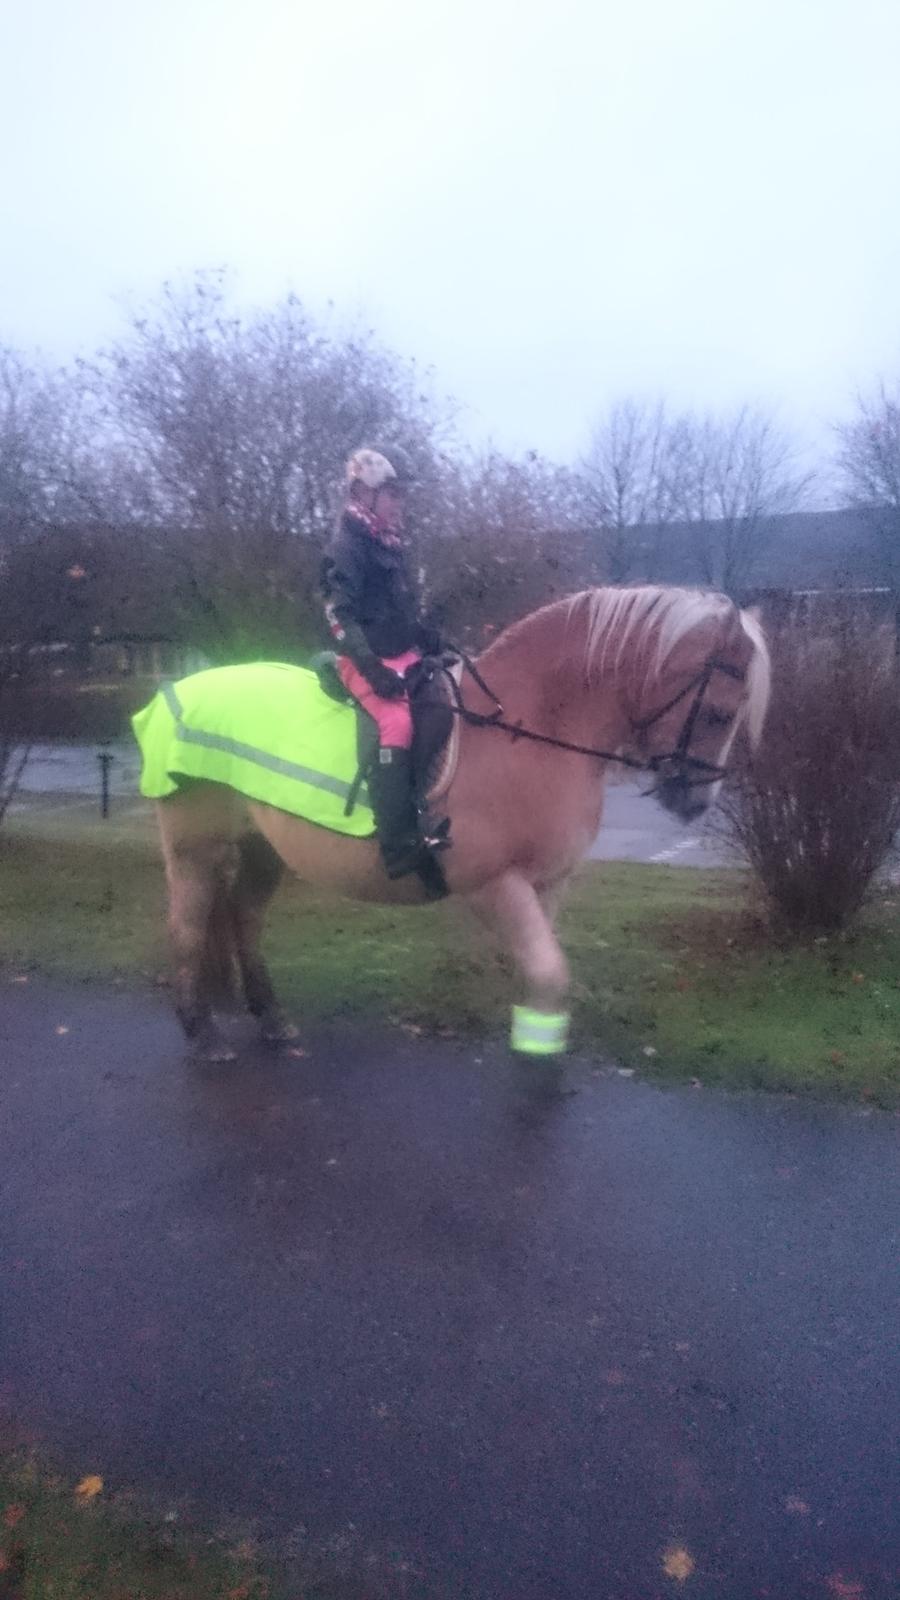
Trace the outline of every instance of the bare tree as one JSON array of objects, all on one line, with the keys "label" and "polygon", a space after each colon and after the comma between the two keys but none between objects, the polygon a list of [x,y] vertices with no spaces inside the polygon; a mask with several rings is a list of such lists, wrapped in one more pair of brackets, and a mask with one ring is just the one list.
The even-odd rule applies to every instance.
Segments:
[{"label": "bare tree", "polygon": [[79,364],[72,370],[51,368],[38,356],[30,356],[9,346],[0,346],[0,534],[8,539],[48,524],[108,522],[114,506],[109,493],[109,475],[102,419],[86,368]]},{"label": "bare tree", "polygon": [[46,630],[49,600],[44,585],[27,571],[43,533],[59,502],[66,433],[66,389],[60,378],[8,346],[0,349],[0,821],[14,796],[28,756],[28,731],[25,725],[26,684],[32,648]]},{"label": "bare tree", "polygon": [[60,448],[63,425],[63,400],[56,377],[10,346],[0,347],[0,536],[6,543],[53,516],[55,498],[58,492]]},{"label": "bare tree", "polygon": [[447,419],[432,401],[428,381],[416,368],[383,350],[369,333],[333,334],[316,325],[294,296],[272,311],[243,316],[230,311],[223,275],[200,274],[185,291],[166,286],[157,305],[133,319],[128,336],[102,359],[94,374],[95,389],[103,396],[116,495],[132,517],[151,530],[170,574],[180,613],[189,620],[198,644],[220,659],[268,649],[307,649],[319,626],[315,581],[322,543],[330,527],[342,461],[362,441],[389,448],[399,440],[427,479]]},{"label": "bare tree", "polygon": [[[604,578],[618,584],[633,574],[642,556],[648,570],[641,575],[652,578],[659,536],[674,514],[671,480],[668,464],[671,430],[663,400],[648,404],[628,399],[617,401],[593,430],[589,446],[578,466],[584,489],[584,510],[590,526],[599,532],[601,572]],[[645,530],[644,544],[650,546],[639,553],[636,547],[635,529]]]},{"label": "bare tree", "polygon": [[850,501],[869,512],[878,547],[884,583],[894,594],[900,622],[900,384],[891,391],[883,381],[871,397],[859,395],[855,419],[837,428],[839,447],[837,466]]},{"label": "bare tree", "polygon": [[693,525],[703,581],[730,594],[738,594],[751,578],[774,530],[774,519],[800,507],[807,493],[812,476],[798,468],[795,445],[765,412],[743,407],[730,417],[682,415],[673,424],[668,441],[667,466],[669,493],[678,521]]},{"label": "bare tree", "polygon": [[420,544],[426,581],[426,604],[438,622],[449,629],[460,642],[477,643],[517,617],[575,587],[586,577],[582,488],[575,473],[550,463],[533,451],[517,460],[492,449],[481,456],[447,459],[435,491],[435,515]]}]

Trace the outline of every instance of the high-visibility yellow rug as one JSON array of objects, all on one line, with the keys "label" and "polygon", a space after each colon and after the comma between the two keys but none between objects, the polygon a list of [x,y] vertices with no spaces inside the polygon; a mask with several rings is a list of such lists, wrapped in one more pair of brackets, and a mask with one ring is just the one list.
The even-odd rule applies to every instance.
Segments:
[{"label": "high-visibility yellow rug", "polygon": [[162,798],[178,790],[178,774],[225,784],[247,796],[341,833],[359,837],[374,833],[374,822],[364,785],[350,817],[344,814],[345,803],[358,769],[355,709],[335,702],[323,692],[314,671],[277,663],[260,663],[210,669],[161,686],[151,703],[133,717],[132,725],[143,756],[140,790],[148,798]]}]

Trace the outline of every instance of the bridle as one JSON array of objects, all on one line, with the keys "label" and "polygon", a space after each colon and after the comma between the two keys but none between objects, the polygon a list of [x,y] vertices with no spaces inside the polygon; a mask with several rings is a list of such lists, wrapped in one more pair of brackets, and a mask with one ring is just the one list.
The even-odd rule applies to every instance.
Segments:
[{"label": "bridle", "polygon": [[460,660],[473,680],[493,703],[494,709],[487,713],[476,712],[465,704],[460,686],[444,660],[438,663],[450,686],[452,712],[470,725],[506,732],[515,740],[522,739],[598,759],[615,762],[637,771],[652,773],[658,781],[647,793],[654,794],[662,784],[674,781],[685,787],[694,787],[718,782],[725,774],[725,767],[690,754],[690,744],[705,695],[714,674],[720,672],[736,681],[744,681],[745,673],[739,668],[714,656],[708,659],[699,673],[671,699],[647,717],[631,722],[631,731],[637,734],[645,733],[693,693],[694,697],[674,749],[642,760],[594,747],[585,746],[534,731],[504,720],[503,706],[484,680],[471,658],[455,646],[450,646],[447,653]]},{"label": "bridle", "polygon": [[[686,716],[677,744],[672,752],[650,757],[645,768],[662,777],[674,777],[691,787],[718,781],[725,773],[726,768],[690,754],[689,747],[706,691],[715,672],[721,672],[735,681],[744,682],[746,673],[732,664],[711,656],[697,676],[663,706],[647,717],[631,723],[632,731],[639,734],[645,732],[661,720],[694,691],[694,698]],[[700,775],[689,778],[686,773],[691,770]]]}]

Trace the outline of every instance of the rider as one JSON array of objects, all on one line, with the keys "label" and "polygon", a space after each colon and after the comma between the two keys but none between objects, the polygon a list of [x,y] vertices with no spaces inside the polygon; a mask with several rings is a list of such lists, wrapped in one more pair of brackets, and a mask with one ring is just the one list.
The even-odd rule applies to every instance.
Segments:
[{"label": "rider", "polygon": [[438,653],[440,637],[421,622],[402,542],[406,480],[383,454],[367,447],[354,452],[344,468],[345,497],[340,519],[322,566],[321,585],[328,622],[339,651],[338,670],[345,687],[378,724],[379,754],[367,778],[385,869],[392,879],[422,868],[430,846],[440,841],[421,837],[413,791],[412,752],[413,726],[404,673],[425,654]]}]

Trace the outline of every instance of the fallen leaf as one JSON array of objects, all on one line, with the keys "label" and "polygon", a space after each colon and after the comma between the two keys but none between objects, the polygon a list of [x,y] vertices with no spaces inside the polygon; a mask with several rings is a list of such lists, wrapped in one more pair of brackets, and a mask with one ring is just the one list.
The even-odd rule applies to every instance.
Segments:
[{"label": "fallen leaf", "polygon": [[843,1573],[836,1573],[826,1578],[826,1585],[837,1600],[864,1600],[864,1589],[862,1584],[855,1580],[847,1578]]},{"label": "fallen leaf", "polygon": [[82,1479],[74,1490],[77,1501],[84,1504],[92,1500],[102,1492],[104,1487],[103,1479],[98,1475],[88,1475]]},{"label": "fallen leaf", "polygon": [[620,1068],[617,1069],[618,1076],[619,1075],[626,1078],[630,1078],[634,1076],[634,1068]]},{"label": "fallen leaf", "polygon": [[54,1032],[59,1036],[67,1035],[70,1031],[67,1025],[57,1025]]},{"label": "fallen leaf", "polygon": [[24,1505],[20,1503],[12,1503],[4,1509],[3,1516],[3,1522],[6,1527],[13,1528],[23,1519],[26,1513],[26,1509]]},{"label": "fallen leaf", "polygon": [[295,1058],[302,1058],[307,1055],[307,1051],[299,1046],[291,1046],[286,1053]]},{"label": "fallen leaf", "polygon": [[11,982],[15,984],[26,984],[30,981],[28,975],[24,974],[20,974],[12,977]]},{"label": "fallen leaf", "polygon": [[860,972],[854,972],[852,975],[852,983],[859,985],[865,981],[865,975]]},{"label": "fallen leaf", "polygon": [[643,1046],[643,1050],[642,1052],[645,1057],[651,1058],[656,1056],[658,1052],[656,1048],[651,1045]]},{"label": "fallen leaf", "polygon": [[846,1056],[844,1052],[837,1050],[833,1050],[830,1055],[830,1060],[833,1065],[838,1066],[843,1066],[846,1062]]},{"label": "fallen leaf", "polygon": [[686,1549],[682,1546],[671,1546],[664,1552],[663,1569],[667,1577],[679,1582],[685,1582],[691,1575],[695,1568],[695,1562]]},{"label": "fallen leaf", "polygon": [[793,1495],[788,1495],[785,1501],[785,1509],[790,1513],[800,1515],[808,1515],[810,1510],[809,1504],[801,1498]]}]

